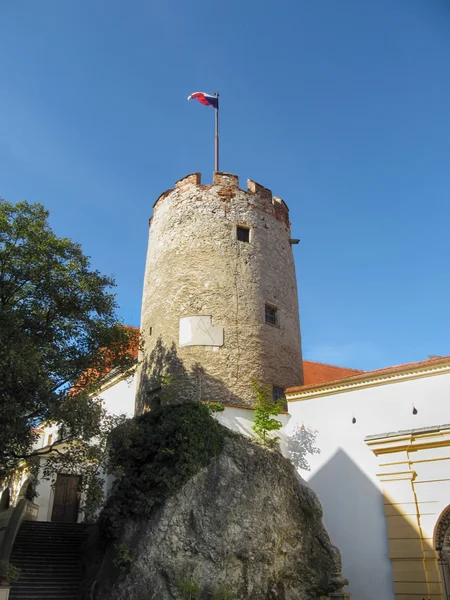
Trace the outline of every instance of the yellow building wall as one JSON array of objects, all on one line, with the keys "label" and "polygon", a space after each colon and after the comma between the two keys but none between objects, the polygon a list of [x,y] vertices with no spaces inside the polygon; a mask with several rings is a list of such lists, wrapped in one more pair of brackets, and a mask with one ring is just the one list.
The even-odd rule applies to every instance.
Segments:
[{"label": "yellow building wall", "polygon": [[387,527],[389,554],[392,564],[394,589],[397,600],[448,600],[444,586],[434,534],[439,518],[450,503],[450,429],[437,428],[433,431],[417,431],[404,435],[391,435],[384,438],[370,439],[366,441],[378,458],[379,468],[377,475],[383,487],[384,505]]}]

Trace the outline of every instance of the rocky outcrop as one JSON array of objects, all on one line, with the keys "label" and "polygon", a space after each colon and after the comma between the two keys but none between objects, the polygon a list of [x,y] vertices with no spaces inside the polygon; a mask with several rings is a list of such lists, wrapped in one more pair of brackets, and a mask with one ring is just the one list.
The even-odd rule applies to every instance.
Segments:
[{"label": "rocky outcrop", "polygon": [[[237,436],[227,438],[222,453],[191,480],[148,520],[127,520],[120,540],[107,551],[96,580],[92,596],[96,600],[157,600],[231,598],[242,600],[315,600],[326,597],[340,585],[335,575],[340,572],[340,554],[332,545],[322,522],[322,510],[316,495],[299,478],[290,462],[277,453],[266,449],[246,439]],[[132,560],[126,571],[119,572],[120,552]]]}]

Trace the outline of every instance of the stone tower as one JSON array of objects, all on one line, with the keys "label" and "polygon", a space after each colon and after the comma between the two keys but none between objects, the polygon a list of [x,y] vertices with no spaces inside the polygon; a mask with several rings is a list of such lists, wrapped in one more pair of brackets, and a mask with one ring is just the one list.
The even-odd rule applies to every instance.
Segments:
[{"label": "stone tower", "polygon": [[199,173],[189,175],[177,182],[175,188],[164,192],[154,204],[145,273],[141,322],[141,336],[143,347],[138,375],[137,412],[142,412],[146,405],[157,404],[163,394],[181,399],[195,398],[235,405],[251,406],[254,400],[252,379],[273,386],[276,395],[289,386],[302,384],[303,380],[298,304],[294,260],[291,246],[288,208],[283,200],[272,196],[271,191],[250,180],[246,191],[239,188],[238,176],[216,171],[212,185],[202,185]]}]

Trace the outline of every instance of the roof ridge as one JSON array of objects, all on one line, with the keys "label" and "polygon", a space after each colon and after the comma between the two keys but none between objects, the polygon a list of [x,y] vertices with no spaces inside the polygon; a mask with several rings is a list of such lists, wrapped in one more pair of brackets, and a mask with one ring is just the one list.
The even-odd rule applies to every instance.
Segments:
[{"label": "roof ridge", "polygon": [[448,356],[439,356],[422,360],[403,363],[392,365],[371,370],[366,372],[369,373],[367,374],[380,372],[393,369],[401,369],[410,367],[414,367],[414,365],[424,365],[431,364],[431,365],[450,359],[450,355]]},{"label": "roof ridge", "polygon": [[338,369],[342,369],[354,371],[358,373],[362,373],[367,372],[361,369],[358,369],[336,365],[331,364],[318,361],[314,361],[305,359],[302,359],[302,362],[307,362],[311,364],[314,364],[321,365]]}]

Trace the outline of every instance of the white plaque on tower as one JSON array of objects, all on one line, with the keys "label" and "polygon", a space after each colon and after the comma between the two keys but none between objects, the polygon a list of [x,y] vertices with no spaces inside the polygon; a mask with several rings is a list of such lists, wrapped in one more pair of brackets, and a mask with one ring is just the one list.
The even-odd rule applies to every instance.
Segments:
[{"label": "white plaque on tower", "polygon": [[212,316],[200,315],[180,318],[179,341],[179,346],[223,346],[223,327],[216,327],[211,325]]}]

